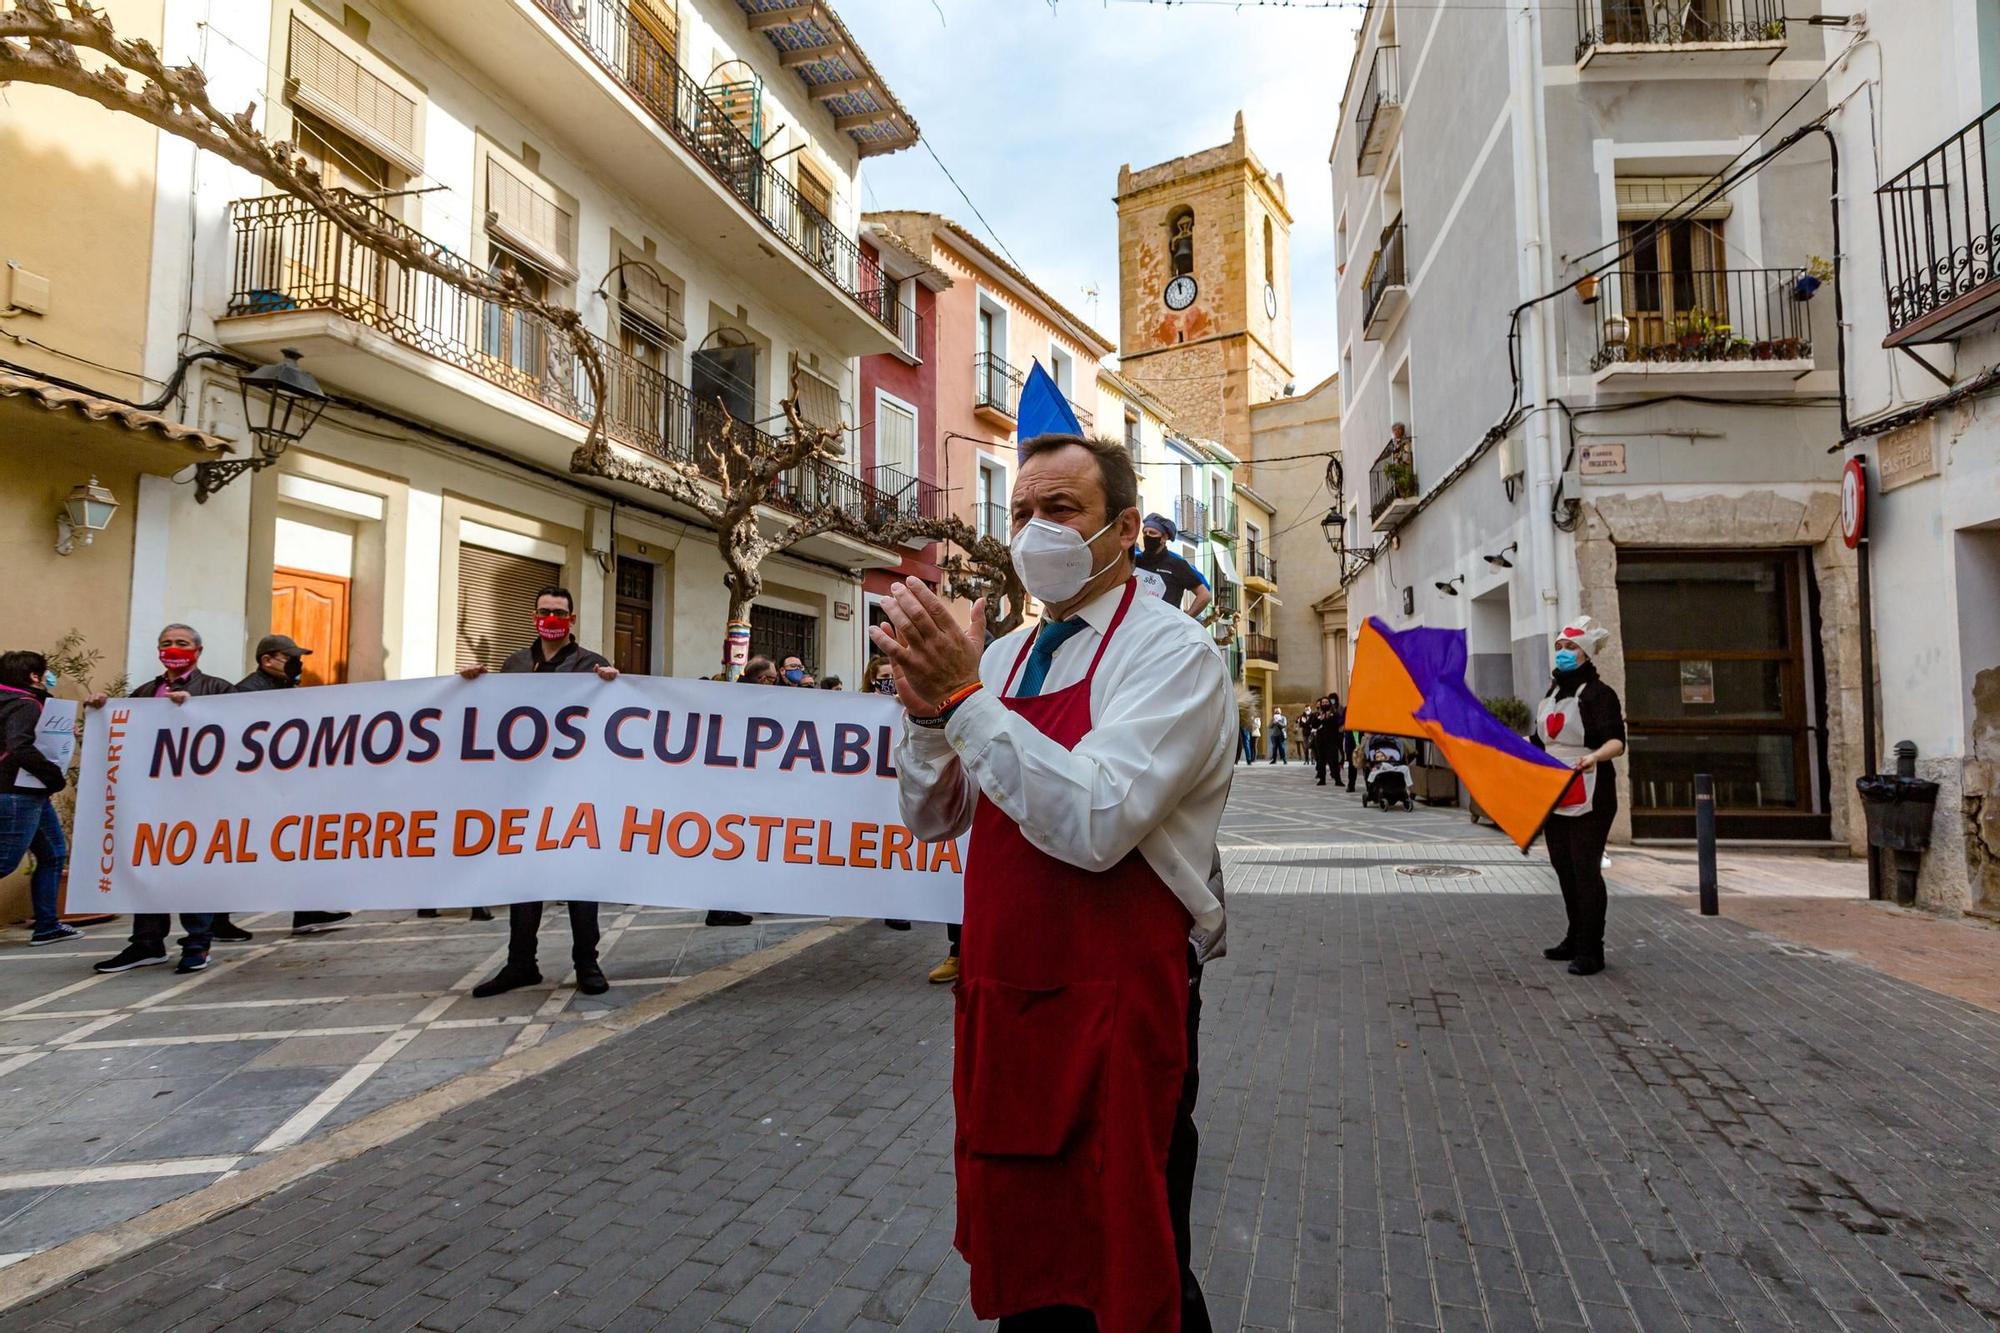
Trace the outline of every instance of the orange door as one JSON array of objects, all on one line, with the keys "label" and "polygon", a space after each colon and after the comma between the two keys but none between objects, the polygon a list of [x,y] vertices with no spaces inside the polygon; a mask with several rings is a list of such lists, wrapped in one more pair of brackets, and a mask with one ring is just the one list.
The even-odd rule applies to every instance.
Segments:
[{"label": "orange door", "polygon": [[302,686],[347,682],[349,647],[349,578],[281,567],[274,569],[271,632],[288,635],[313,653],[305,658]]}]

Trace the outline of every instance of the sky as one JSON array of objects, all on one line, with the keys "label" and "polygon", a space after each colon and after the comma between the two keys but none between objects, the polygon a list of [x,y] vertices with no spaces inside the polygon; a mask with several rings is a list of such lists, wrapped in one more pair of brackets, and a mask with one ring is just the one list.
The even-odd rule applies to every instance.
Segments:
[{"label": "sky", "polygon": [[988,225],[983,226],[923,145],[863,162],[859,190],[864,210],[907,208],[942,212],[1004,247],[1039,285],[1115,343],[1119,333],[1115,191],[1119,165],[1145,166],[1229,141],[1235,111],[1242,109],[1251,146],[1269,170],[1283,174],[1291,214],[1295,380],[1303,390],[1337,369],[1330,175],[1327,163],[1360,9],[1268,9],[1185,3],[1168,7],[1131,0],[835,0],[839,14]]}]

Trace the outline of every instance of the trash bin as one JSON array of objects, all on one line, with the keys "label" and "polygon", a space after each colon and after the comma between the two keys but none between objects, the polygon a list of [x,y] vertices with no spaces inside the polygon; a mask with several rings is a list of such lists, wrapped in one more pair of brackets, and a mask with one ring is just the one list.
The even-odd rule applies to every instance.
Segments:
[{"label": "trash bin", "polygon": [[1858,777],[1857,787],[1864,803],[1869,843],[1873,846],[1900,852],[1920,852],[1928,849],[1931,826],[1939,791],[1939,783],[1891,774]]}]

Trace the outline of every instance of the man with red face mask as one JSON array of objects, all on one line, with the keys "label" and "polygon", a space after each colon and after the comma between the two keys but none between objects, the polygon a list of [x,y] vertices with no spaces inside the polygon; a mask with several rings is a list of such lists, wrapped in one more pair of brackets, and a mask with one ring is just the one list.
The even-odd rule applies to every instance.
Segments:
[{"label": "man with red face mask", "polygon": [[[601,680],[615,680],[619,673],[602,655],[581,647],[573,635],[575,617],[573,596],[567,588],[552,586],[539,591],[535,605],[536,642],[511,654],[500,669],[505,673],[595,673]],[[537,963],[537,936],[544,906],[542,901],[511,904],[508,958],[499,972],[473,988],[474,997],[485,998],[542,982]],[[600,995],[610,988],[596,956],[600,934],[597,903],[571,899],[568,906],[573,938],[572,956],[577,990],[586,995]],[[460,671],[470,681],[486,673],[486,667],[476,664]]]},{"label": "man with red face mask", "polygon": [[[169,624],[158,634],[158,656],[163,673],[132,690],[129,698],[167,698],[179,706],[191,698],[234,693],[233,683],[201,672],[197,665],[202,652],[201,635],[185,624]],[[134,915],[129,945],[116,956],[96,963],[95,970],[101,973],[121,972],[166,962],[165,938],[171,922],[168,913],[139,913]],[[180,942],[182,953],[176,972],[189,973],[206,970],[214,923],[212,913],[182,913],[180,919],[184,934]],[[86,701],[89,708],[102,708],[107,696],[99,692]]]}]

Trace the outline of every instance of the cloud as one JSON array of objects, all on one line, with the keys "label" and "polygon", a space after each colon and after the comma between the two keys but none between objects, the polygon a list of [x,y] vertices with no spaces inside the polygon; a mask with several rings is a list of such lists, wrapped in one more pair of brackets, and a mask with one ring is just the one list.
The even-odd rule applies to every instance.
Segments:
[{"label": "cloud", "polygon": [[[1331,195],[1327,164],[1358,16],[1349,10],[1265,10],[1210,6],[1160,7],[1102,0],[937,0],[937,8],[907,0],[837,0],[842,18],[919,124],[935,152],[983,214],[997,240],[1037,282],[1115,342],[1118,337],[1116,214],[1112,199],[1121,163],[1140,167],[1228,141],[1235,112],[1243,109],[1251,144],[1269,169],[1283,174],[1292,214],[1294,373],[1304,387],[1336,369]],[[862,207],[932,209],[988,233],[922,146],[863,163]]]}]

